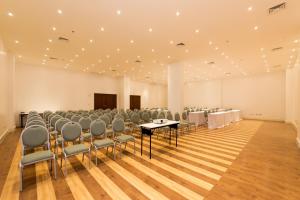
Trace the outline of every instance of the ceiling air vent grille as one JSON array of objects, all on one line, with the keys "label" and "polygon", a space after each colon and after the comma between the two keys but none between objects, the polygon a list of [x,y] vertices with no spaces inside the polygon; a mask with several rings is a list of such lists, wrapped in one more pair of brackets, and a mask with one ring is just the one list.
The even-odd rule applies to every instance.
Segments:
[{"label": "ceiling air vent grille", "polygon": [[58,58],[54,57],[49,57],[49,59],[54,60],[58,60]]},{"label": "ceiling air vent grille", "polygon": [[216,63],[213,61],[209,62],[206,64],[213,65]]},{"label": "ceiling air vent grille", "polygon": [[272,49],[273,52],[278,51],[283,49],[283,47],[277,47]]},{"label": "ceiling air vent grille", "polygon": [[181,42],[181,43],[176,44],[177,47],[181,47],[185,46],[185,44]]},{"label": "ceiling air vent grille", "polygon": [[62,36],[57,39],[60,41],[68,42],[70,40],[68,38],[64,37],[62,37]]},{"label": "ceiling air vent grille", "polygon": [[270,15],[271,14],[281,11],[280,10],[287,8],[286,7],[286,2],[282,2],[284,3],[281,3],[269,8],[268,10]]},{"label": "ceiling air vent grille", "polygon": [[280,68],[282,66],[280,65],[276,65],[272,66],[272,68]]},{"label": "ceiling air vent grille", "polygon": [[141,60],[137,60],[134,62],[138,63],[141,63]]}]

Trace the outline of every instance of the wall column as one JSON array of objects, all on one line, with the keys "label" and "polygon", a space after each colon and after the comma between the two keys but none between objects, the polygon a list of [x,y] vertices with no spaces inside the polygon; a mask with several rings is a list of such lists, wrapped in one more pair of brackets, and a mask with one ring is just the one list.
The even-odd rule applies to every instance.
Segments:
[{"label": "wall column", "polygon": [[122,107],[124,110],[129,109],[130,105],[129,99],[130,97],[130,89],[131,91],[130,82],[130,78],[128,76],[124,76],[122,82],[123,89],[122,93],[123,105]]},{"label": "wall column", "polygon": [[176,111],[177,112],[181,113],[183,110],[183,102],[184,98],[183,97],[184,93],[183,92],[184,84],[184,80],[183,65],[179,63],[175,63],[177,64],[170,64],[168,67],[168,108],[172,113],[173,115]]}]

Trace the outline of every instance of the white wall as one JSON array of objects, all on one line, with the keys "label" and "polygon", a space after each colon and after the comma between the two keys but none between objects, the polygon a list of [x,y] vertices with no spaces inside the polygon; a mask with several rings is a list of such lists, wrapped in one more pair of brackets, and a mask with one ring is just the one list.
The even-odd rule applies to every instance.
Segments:
[{"label": "white wall", "polygon": [[[33,66],[31,65],[18,63],[16,67],[16,106],[15,111],[16,115],[22,111],[26,112],[32,110],[36,110],[41,112],[45,110],[68,110],[89,109],[93,109],[94,105],[94,93],[98,93],[117,94],[118,107],[122,109],[124,105],[122,97],[124,80],[103,76],[99,76],[98,74],[86,73],[42,66]],[[137,95],[141,95],[141,107],[160,107],[166,105],[166,86],[158,84],[151,84],[134,81],[130,81],[130,94]]]},{"label": "white wall", "polygon": [[300,148],[300,67],[299,62],[296,63],[299,63],[295,65],[295,67],[286,71],[286,122],[291,123],[294,125],[296,129],[298,134],[297,136],[297,140],[299,148]]},{"label": "white wall", "polygon": [[166,85],[158,84],[152,84],[139,82],[131,80],[130,83],[130,95],[140,95],[141,97],[141,107],[144,108],[162,107],[166,107],[167,105],[167,87]]},{"label": "white wall", "polygon": [[4,135],[4,134],[13,129],[15,125],[14,120],[13,114],[14,106],[14,68],[15,67],[14,62],[14,56],[5,51],[4,45],[2,43],[1,36],[0,39],[0,140]]},{"label": "white wall", "polygon": [[192,82],[185,84],[185,106],[198,106],[217,107],[234,108],[241,109],[244,118],[262,119],[271,120],[277,120],[284,121],[285,117],[285,72],[275,72],[262,75],[252,76],[240,78],[227,79],[214,81],[210,81]]}]

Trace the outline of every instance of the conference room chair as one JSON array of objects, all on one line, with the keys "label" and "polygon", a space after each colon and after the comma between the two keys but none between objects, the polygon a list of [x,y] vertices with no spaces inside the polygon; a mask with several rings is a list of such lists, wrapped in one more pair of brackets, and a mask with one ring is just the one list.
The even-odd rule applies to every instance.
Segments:
[{"label": "conference room chair", "polygon": [[[125,130],[125,125],[123,120],[121,119],[114,119],[114,120],[112,124],[113,135],[116,145],[115,143],[115,148],[119,143],[120,147],[120,152],[119,154],[121,158],[122,152],[122,144],[125,144],[125,150],[126,148],[127,142],[131,142],[130,141],[134,143],[134,155],[135,153],[135,140],[134,136],[130,135],[124,134]],[[115,155],[114,156],[115,158]]]},{"label": "conference room chair", "polygon": [[72,122],[79,122],[79,121],[81,118],[82,117],[78,114],[76,114],[72,116],[71,119]]},{"label": "conference room chair", "polygon": [[188,127],[190,131],[191,127],[194,127],[195,128],[195,132],[197,127],[195,122],[190,122],[188,119],[188,112],[182,112],[182,120],[187,123],[188,123]]},{"label": "conference room chair", "polygon": [[108,152],[108,148],[111,147],[112,147],[113,157],[115,160],[115,142],[111,139],[108,138],[106,134],[106,125],[104,121],[99,119],[92,122],[90,127],[91,141],[91,145],[95,151],[96,163],[97,166],[97,150],[103,148],[107,148],[106,150],[106,154]]},{"label": "conference room chair", "polygon": [[[53,160],[54,170],[54,177],[56,180],[56,159],[55,154],[53,154],[50,150],[49,133],[46,127],[38,125],[34,125],[26,128],[22,131],[20,139],[21,141],[21,148],[22,150],[21,155],[21,160],[19,164],[20,172],[20,191],[22,191],[23,187],[23,170],[25,166],[32,165],[41,162],[50,160],[50,168],[52,171],[52,162]],[[34,149],[36,150],[32,153],[26,153],[26,151],[31,150],[29,149]],[[38,150],[37,147],[42,147],[47,148],[44,150]]]},{"label": "conference room chair", "polygon": [[131,116],[131,124],[132,122],[131,129],[131,133],[135,133],[136,130],[141,131],[140,125],[139,127],[140,121],[139,114],[137,112],[133,112]]},{"label": "conference room chair", "polygon": [[158,117],[158,110],[157,112],[156,110],[152,112],[151,115],[152,120],[159,118]]},{"label": "conference room chair", "polygon": [[142,117],[143,122],[146,123],[150,123],[151,121],[150,117],[149,112],[143,112]]},{"label": "conference room chair", "polygon": [[49,129],[51,136],[53,133],[51,132],[55,129],[55,125],[56,121],[60,119],[61,118],[63,118],[61,116],[56,114],[56,115],[53,116],[50,120],[49,128],[47,129]]},{"label": "conference room chair", "polygon": [[34,120],[27,122],[25,128],[30,127],[28,126],[39,125],[45,127],[46,127],[46,126],[45,122],[40,119],[36,120]]},{"label": "conference room chair", "polygon": [[64,174],[66,177],[67,173],[67,161],[68,157],[75,156],[82,153],[82,160],[84,160],[84,155],[88,153],[89,159],[89,165],[90,167],[90,162],[91,156],[90,151],[90,147],[82,143],[81,136],[82,130],[80,124],[76,122],[67,122],[62,128],[61,133],[62,137],[62,141],[61,146],[62,144],[61,161],[61,168],[63,168],[62,165],[62,161],[64,158],[65,167]]},{"label": "conference room chair", "polygon": [[55,134],[54,150],[57,156],[58,154],[58,149],[59,145],[61,145],[63,140],[61,135],[62,127],[67,123],[72,121],[66,118],[60,118],[60,119],[56,121],[55,126],[54,134]]},{"label": "conference room chair", "polygon": [[174,116],[175,121],[179,121],[180,123],[178,126],[178,128],[182,131],[180,132],[184,133],[184,129],[186,129],[188,133],[189,127],[189,126],[188,122],[184,121],[183,122],[180,118],[180,115],[177,111]]},{"label": "conference room chair", "polygon": [[90,113],[89,117],[92,121],[96,120],[100,117],[95,113],[91,114]]},{"label": "conference room chair", "polygon": [[79,123],[82,129],[82,137],[83,141],[84,141],[90,138],[91,136],[90,131],[89,131],[92,120],[88,117],[82,117],[79,121]]}]

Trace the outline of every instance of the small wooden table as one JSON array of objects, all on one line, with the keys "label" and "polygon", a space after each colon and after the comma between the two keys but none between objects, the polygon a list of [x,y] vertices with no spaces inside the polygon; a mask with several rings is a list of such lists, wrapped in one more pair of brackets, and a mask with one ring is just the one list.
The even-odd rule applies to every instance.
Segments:
[{"label": "small wooden table", "polygon": [[155,129],[157,129],[165,127],[169,127],[170,129],[169,145],[170,143],[171,145],[171,129],[175,129],[176,131],[176,148],[177,146],[177,141],[178,133],[177,131],[179,122],[177,121],[168,120],[166,123],[159,124],[155,123],[148,123],[139,125],[141,128],[141,154],[142,156],[143,146],[143,136],[144,134],[149,135],[150,139],[150,148],[149,146],[150,151],[150,155],[149,156],[151,160],[151,137]]}]

